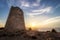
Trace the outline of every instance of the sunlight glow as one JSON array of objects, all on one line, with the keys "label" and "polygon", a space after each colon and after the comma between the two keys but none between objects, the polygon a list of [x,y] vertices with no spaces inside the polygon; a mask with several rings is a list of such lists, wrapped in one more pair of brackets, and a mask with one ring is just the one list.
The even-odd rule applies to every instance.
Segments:
[{"label": "sunlight glow", "polygon": [[60,20],[60,16],[56,17],[54,17],[46,20],[42,22],[41,23],[41,24],[46,25],[50,23],[52,23],[56,22]]},{"label": "sunlight glow", "polygon": [[36,30],[37,28],[37,23],[35,22],[30,22],[29,25],[30,27],[29,28],[33,29],[31,30]]},{"label": "sunlight glow", "polygon": [[32,27],[36,26],[36,24],[37,23],[33,22],[30,24]]},{"label": "sunlight glow", "polygon": [[0,23],[0,28],[4,28],[4,24]]},{"label": "sunlight glow", "polygon": [[[60,21],[60,16],[51,18],[48,19],[40,22],[36,21],[38,20],[32,21],[28,23],[30,25],[26,25],[30,27],[28,28],[31,28],[33,30],[37,30],[43,28],[53,28],[54,25],[54,28],[57,24],[55,26],[54,24],[59,21]],[[58,24],[58,25],[59,25],[60,24]]]}]

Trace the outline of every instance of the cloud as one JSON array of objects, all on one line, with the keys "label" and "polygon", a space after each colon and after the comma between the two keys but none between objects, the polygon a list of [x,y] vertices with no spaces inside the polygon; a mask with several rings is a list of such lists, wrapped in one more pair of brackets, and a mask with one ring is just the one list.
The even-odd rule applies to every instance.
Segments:
[{"label": "cloud", "polygon": [[60,4],[59,4],[54,8],[59,8],[60,6]]},{"label": "cloud", "polygon": [[28,2],[26,1],[28,0],[7,0],[8,7],[10,8],[12,6],[17,6],[23,8],[30,7],[30,3]]},{"label": "cloud", "polygon": [[54,28],[59,28],[60,26],[60,16],[55,17],[51,18],[50,18],[41,22],[37,25],[40,25],[38,26],[38,30],[42,30],[40,29],[45,30],[47,31],[47,29],[50,30]]},{"label": "cloud", "polygon": [[29,2],[23,1],[21,1],[21,6],[24,7],[30,7],[30,6]]},{"label": "cloud", "polygon": [[49,12],[51,9],[51,7],[47,7],[47,8],[36,10],[31,11],[33,12],[40,13]]},{"label": "cloud", "polygon": [[9,9],[13,4],[14,6],[14,0],[7,0],[7,2]]},{"label": "cloud", "polygon": [[11,8],[9,7],[14,6],[25,7],[23,8],[27,7],[31,8],[29,7],[35,7],[40,5],[40,1],[42,0],[36,0],[36,2],[33,2],[33,3],[26,0],[7,0],[8,7]]},{"label": "cloud", "polygon": [[48,13],[51,11],[52,7],[46,7],[46,8],[35,10],[31,10],[33,11],[30,13],[28,14],[32,16],[37,15]]},{"label": "cloud", "polygon": [[[23,5],[26,6],[27,6],[27,2],[26,4],[25,1],[19,0],[7,0],[8,7],[15,6],[23,6]],[[26,5],[24,5],[24,4],[25,4]]]},{"label": "cloud", "polygon": [[21,6],[24,7],[35,7],[40,5],[40,1],[42,0],[36,0],[36,2],[30,3],[32,2],[25,1],[21,1]]},{"label": "cloud", "polygon": [[59,4],[57,5],[53,8],[53,12],[55,12],[55,10],[58,10],[56,9],[60,7],[60,4]]},{"label": "cloud", "polygon": [[37,1],[33,3],[32,6],[40,6],[40,4],[41,0],[35,0]]},{"label": "cloud", "polygon": [[39,2],[40,4],[41,0],[36,0],[38,4]]},{"label": "cloud", "polygon": [[58,17],[54,17],[46,20],[40,23],[43,25],[46,25],[52,23],[60,21],[60,16],[56,16]]},{"label": "cloud", "polygon": [[39,6],[41,4],[35,3],[33,3],[32,6]]}]

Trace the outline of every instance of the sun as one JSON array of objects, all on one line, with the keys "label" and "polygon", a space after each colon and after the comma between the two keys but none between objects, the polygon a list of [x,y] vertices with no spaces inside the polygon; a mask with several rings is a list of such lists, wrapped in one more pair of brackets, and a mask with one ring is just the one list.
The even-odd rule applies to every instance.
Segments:
[{"label": "sun", "polygon": [[33,21],[30,25],[33,27],[37,26],[36,25],[35,21],[34,23]]},{"label": "sun", "polygon": [[30,28],[33,30],[37,29],[36,28],[36,22],[31,22],[30,24]]},{"label": "sun", "polygon": [[26,28],[28,31],[31,27],[32,30],[37,30],[38,26],[38,23],[34,21],[29,22],[26,26]]}]

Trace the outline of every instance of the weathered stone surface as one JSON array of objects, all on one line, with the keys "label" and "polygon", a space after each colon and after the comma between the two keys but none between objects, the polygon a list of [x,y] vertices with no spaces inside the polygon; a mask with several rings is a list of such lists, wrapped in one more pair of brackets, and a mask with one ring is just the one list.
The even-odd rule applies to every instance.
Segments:
[{"label": "weathered stone surface", "polygon": [[14,31],[21,30],[25,30],[25,26],[24,21],[23,11],[19,8],[17,7],[13,7],[12,5],[10,12],[5,26],[7,28],[4,28],[8,31]]}]

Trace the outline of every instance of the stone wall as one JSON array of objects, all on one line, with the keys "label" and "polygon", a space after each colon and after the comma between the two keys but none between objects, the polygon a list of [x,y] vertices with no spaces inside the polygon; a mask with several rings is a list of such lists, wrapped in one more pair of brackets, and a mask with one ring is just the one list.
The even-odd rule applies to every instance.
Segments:
[{"label": "stone wall", "polygon": [[24,18],[23,11],[18,7],[14,7],[12,6],[10,10],[10,12],[5,26],[7,28],[4,28],[8,31],[14,31],[21,30],[25,30]]}]

